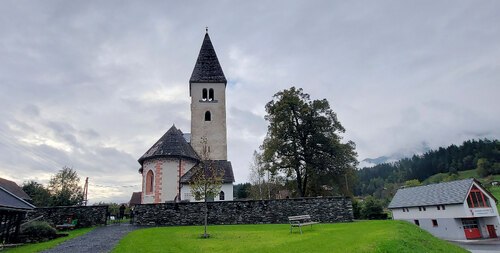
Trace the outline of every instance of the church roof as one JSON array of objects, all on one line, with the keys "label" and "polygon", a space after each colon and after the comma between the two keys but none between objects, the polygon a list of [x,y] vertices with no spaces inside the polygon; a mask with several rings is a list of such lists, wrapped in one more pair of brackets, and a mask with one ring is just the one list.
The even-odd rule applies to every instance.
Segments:
[{"label": "church roof", "polygon": [[213,46],[207,31],[205,35],[195,66],[190,79],[190,83],[227,83],[227,82]]},{"label": "church roof", "polygon": [[198,156],[192,147],[187,142],[183,136],[183,133],[179,130],[173,125],[145,154],[137,161],[142,165],[146,159],[161,157],[179,157],[186,158],[198,161],[200,160]]},{"label": "church roof", "polygon": [[[232,183],[235,181],[232,167],[231,162],[226,160],[212,160],[213,163],[218,172],[222,173],[223,172],[224,174],[223,183]],[[190,182],[192,177],[196,172],[200,170],[200,166],[195,166],[192,168],[181,177],[180,182],[183,183],[188,183]]]}]

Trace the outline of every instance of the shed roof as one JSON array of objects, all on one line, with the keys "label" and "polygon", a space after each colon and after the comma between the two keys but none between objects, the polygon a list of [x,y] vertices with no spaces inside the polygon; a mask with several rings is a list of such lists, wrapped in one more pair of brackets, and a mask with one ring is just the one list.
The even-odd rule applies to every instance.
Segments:
[{"label": "shed roof", "polygon": [[31,210],[35,208],[36,207],[21,198],[12,193],[6,189],[0,186],[0,210],[4,209],[11,210],[23,210],[21,211]]},{"label": "shed roof", "polygon": [[27,200],[31,200],[31,197],[23,191],[21,187],[14,182],[3,178],[0,178],[0,187],[2,187],[7,190],[11,193],[22,199]]},{"label": "shed roof", "polygon": [[129,206],[141,204],[141,202],[142,192],[133,192],[131,198],[129,202]]},{"label": "shed roof", "polygon": [[190,79],[190,83],[227,83],[226,79],[220,64],[214,48],[207,31],[205,35],[198,57],[193,71]]},{"label": "shed roof", "polygon": [[161,157],[181,157],[194,160],[199,162],[199,158],[194,150],[191,145],[189,145],[183,136],[183,133],[179,130],[173,125],[145,154],[137,161],[142,165],[146,159]]},{"label": "shed roof", "polygon": [[479,185],[473,178],[467,179],[422,186],[400,189],[396,193],[388,207],[391,208],[396,208],[418,206],[423,206],[447,204],[459,204],[464,202],[474,181]]},{"label": "shed roof", "polygon": [[[235,181],[232,167],[231,162],[226,160],[211,160],[213,163],[218,172],[222,173],[223,172],[224,174],[223,183],[232,183]],[[190,182],[192,177],[196,172],[200,170],[201,166],[195,166],[192,168],[181,177],[181,183],[188,183]]]}]

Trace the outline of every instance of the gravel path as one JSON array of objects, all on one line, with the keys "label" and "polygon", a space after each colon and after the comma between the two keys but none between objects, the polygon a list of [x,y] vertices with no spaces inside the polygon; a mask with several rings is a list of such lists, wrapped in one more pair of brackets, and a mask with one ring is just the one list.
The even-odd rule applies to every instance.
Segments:
[{"label": "gravel path", "polygon": [[44,253],[69,253],[100,252],[110,252],[118,242],[121,238],[130,232],[138,228],[139,227],[128,224],[122,224],[120,225],[110,225],[102,227],[99,227],[86,234],[83,235],[64,242],[54,248],[42,252]]}]

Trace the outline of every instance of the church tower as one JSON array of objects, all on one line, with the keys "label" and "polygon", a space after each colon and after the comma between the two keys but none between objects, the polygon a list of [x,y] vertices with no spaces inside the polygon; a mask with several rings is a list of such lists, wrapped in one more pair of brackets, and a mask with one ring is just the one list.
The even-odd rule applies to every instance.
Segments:
[{"label": "church tower", "polygon": [[[191,114],[191,145],[198,154],[204,154],[203,149],[207,147],[210,160],[227,160],[227,141],[226,118],[226,103],[225,90],[227,82],[213,46],[207,30],[193,71],[190,80]],[[206,145],[202,140],[206,138]]]}]

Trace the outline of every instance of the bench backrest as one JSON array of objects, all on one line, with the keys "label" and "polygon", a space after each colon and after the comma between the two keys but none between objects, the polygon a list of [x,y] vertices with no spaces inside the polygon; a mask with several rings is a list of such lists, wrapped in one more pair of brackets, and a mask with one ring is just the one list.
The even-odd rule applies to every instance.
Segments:
[{"label": "bench backrest", "polygon": [[307,220],[311,219],[310,215],[302,215],[298,216],[290,216],[288,217],[289,221],[296,221]]}]

